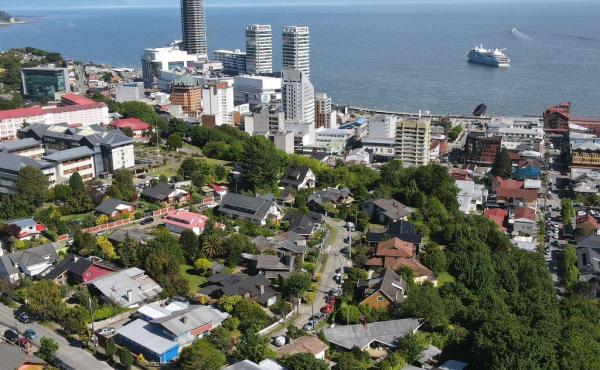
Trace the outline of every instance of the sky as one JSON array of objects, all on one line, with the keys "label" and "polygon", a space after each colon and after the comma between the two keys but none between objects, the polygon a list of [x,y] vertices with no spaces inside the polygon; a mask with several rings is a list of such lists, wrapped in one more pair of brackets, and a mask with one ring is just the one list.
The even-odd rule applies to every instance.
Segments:
[{"label": "sky", "polygon": [[[411,3],[507,3],[523,2],[548,3],[564,2],[566,0],[206,0],[208,6],[232,6],[273,5],[285,6],[288,5],[329,5],[386,3],[390,4]],[[0,0],[0,9],[29,9],[74,7],[139,6],[178,6],[180,0]]]}]

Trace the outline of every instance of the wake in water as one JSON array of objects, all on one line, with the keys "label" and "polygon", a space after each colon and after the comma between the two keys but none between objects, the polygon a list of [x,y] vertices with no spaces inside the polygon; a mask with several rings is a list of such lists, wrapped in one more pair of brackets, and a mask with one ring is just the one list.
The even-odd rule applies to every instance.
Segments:
[{"label": "wake in water", "polygon": [[518,40],[522,40],[530,42],[532,42],[536,40],[532,37],[522,32],[516,28],[514,28],[509,32]]}]

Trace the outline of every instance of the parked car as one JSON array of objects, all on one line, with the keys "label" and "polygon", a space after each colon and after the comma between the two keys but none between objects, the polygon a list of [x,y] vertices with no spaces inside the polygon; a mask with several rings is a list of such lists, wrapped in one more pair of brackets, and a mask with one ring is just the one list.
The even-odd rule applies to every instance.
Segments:
[{"label": "parked car", "polygon": [[32,321],[30,317],[27,313],[23,312],[19,313],[21,314],[18,314],[17,318],[19,322],[27,324],[31,323]]},{"label": "parked car", "polygon": [[314,323],[310,321],[308,323],[303,326],[303,330],[307,331],[311,331],[314,330]]},{"label": "parked car", "polygon": [[32,329],[27,329],[23,334],[25,337],[31,340],[35,340],[38,336],[36,332]]},{"label": "parked car", "polygon": [[15,342],[18,338],[18,334],[13,330],[9,329],[4,332],[4,338],[9,341],[11,342]]},{"label": "parked car", "polygon": [[106,327],[108,328],[104,328],[98,331],[98,335],[99,334],[103,336],[108,336],[113,335],[116,333],[116,329],[113,327]]},{"label": "parked car", "polygon": [[31,345],[31,341],[28,339],[24,337],[22,337],[17,340],[17,344],[21,347],[26,349],[30,347]]},{"label": "parked car", "polygon": [[145,225],[150,224],[154,221],[153,217],[148,217],[146,218],[141,221],[140,222],[141,225]]},{"label": "parked car", "polygon": [[325,313],[321,312],[320,312],[311,317],[312,318],[308,321],[311,322],[311,321],[315,324],[321,321],[326,317]]},{"label": "parked car", "polygon": [[337,297],[341,296],[341,289],[339,288],[334,288],[329,291],[329,296],[332,296]]},{"label": "parked car", "polygon": [[331,314],[334,310],[334,306],[332,304],[328,304],[321,308],[321,312],[325,313],[326,314]]},{"label": "parked car", "polygon": [[273,343],[276,347],[280,347],[284,346],[287,342],[287,338],[284,336],[278,336],[274,338]]}]

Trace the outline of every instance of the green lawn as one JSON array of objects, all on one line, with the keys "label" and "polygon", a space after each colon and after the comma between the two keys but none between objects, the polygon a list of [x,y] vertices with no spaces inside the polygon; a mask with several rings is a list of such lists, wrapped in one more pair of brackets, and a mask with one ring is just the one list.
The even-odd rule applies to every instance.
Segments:
[{"label": "green lawn", "polygon": [[438,275],[438,288],[439,288],[448,283],[450,283],[454,281],[455,279],[453,276],[446,272],[442,273],[443,274]]},{"label": "green lawn", "polygon": [[195,292],[203,285],[207,282],[207,278],[197,275],[195,270],[193,266],[189,265],[180,265],[180,271],[183,277],[188,283],[192,291]]},{"label": "green lawn", "polygon": [[89,215],[91,213],[86,213],[82,214],[74,214],[70,215],[62,216],[62,220],[65,222],[80,221],[85,221]]}]

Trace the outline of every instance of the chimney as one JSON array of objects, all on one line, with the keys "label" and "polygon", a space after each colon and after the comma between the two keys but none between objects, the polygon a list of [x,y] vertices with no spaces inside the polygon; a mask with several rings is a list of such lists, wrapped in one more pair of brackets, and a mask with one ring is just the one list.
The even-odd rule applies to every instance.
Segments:
[{"label": "chimney", "polygon": [[265,293],[265,287],[262,283],[260,286],[259,284],[260,294],[260,295],[264,295]]},{"label": "chimney", "polygon": [[133,297],[132,290],[127,290],[127,299],[128,303],[133,303]]},{"label": "chimney", "polygon": [[182,324],[186,324],[187,322],[187,318],[186,316],[182,316],[180,319],[180,321]]}]

